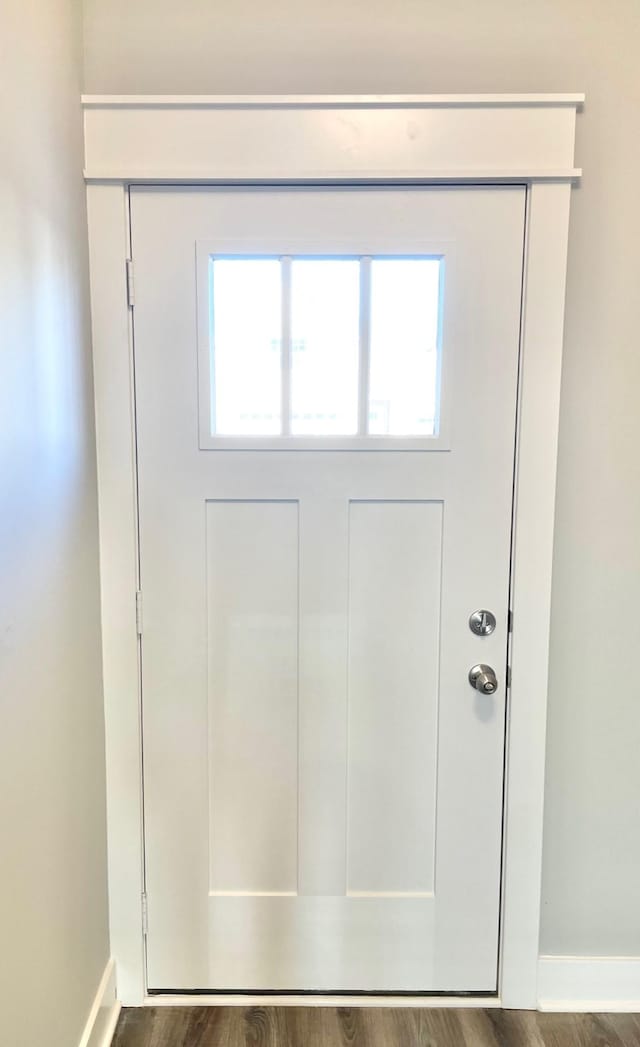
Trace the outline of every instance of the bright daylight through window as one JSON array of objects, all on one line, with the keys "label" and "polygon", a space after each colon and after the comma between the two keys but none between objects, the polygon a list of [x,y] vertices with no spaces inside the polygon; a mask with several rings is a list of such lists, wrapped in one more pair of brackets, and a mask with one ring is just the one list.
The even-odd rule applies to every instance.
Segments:
[{"label": "bright daylight through window", "polygon": [[216,436],[434,436],[438,430],[442,279],[443,260],[432,257],[285,257],[214,257],[210,259],[211,402],[211,435]]}]

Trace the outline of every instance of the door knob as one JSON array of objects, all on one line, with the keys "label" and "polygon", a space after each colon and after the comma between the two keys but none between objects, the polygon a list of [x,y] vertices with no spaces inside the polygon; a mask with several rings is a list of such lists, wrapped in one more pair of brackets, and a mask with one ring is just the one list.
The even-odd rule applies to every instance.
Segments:
[{"label": "door knob", "polygon": [[472,686],[481,693],[490,695],[496,693],[498,686],[498,681],[493,668],[485,664],[477,664],[470,669],[469,674],[469,681]]}]

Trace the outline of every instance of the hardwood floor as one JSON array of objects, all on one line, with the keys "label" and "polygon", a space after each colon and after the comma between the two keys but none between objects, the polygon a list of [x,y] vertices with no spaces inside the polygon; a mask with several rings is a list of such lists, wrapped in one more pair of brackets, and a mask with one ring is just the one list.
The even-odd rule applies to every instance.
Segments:
[{"label": "hardwood floor", "polygon": [[275,1007],[167,1007],[128,1009],[122,1011],[112,1047],[640,1047],[640,1015],[552,1014],[485,1009],[287,1008]]}]

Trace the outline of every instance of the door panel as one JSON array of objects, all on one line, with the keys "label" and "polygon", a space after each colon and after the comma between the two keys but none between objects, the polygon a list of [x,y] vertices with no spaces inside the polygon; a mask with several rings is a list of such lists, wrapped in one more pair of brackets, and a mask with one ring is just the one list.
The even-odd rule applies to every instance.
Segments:
[{"label": "door panel", "polygon": [[434,887],[437,694],[439,651],[442,502],[361,502],[349,504],[349,605],[348,622],[347,893],[351,896],[377,894],[432,896]]},{"label": "door panel", "polygon": [[297,805],[298,511],[296,502],[208,502],[206,506],[207,583],[207,616],[209,660],[208,719],[210,730],[210,894],[248,893],[296,894],[297,887]]},{"label": "door panel", "polygon": [[[148,982],[151,989],[495,992],[498,948],[508,589],[524,204],[524,189],[138,189],[131,192],[132,240],[136,273],[135,342],[141,574],[144,608],[142,664]],[[279,259],[278,273],[227,300],[231,324],[211,306],[224,289],[214,259]],[[477,661],[493,664],[501,684],[496,695],[481,695],[468,685],[468,670]],[[359,260],[339,291],[329,271],[295,267],[322,258]],[[469,614],[482,606],[496,613],[494,634],[479,639],[468,629]],[[211,422],[228,408],[234,435],[218,440]],[[392,259],[424,260],[403,274],[389,265]],[[358,346],[354,347],[353,294],[359,295]],[[259,396],[264,373],[270,395]]]}]

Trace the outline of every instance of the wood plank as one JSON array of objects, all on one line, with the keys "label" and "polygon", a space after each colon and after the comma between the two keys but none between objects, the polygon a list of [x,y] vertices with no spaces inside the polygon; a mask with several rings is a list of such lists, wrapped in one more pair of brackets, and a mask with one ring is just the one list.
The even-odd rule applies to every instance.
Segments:
[{"label": "wood plank", "polygon": [[122,1010],[112,1047],[640,1047],[640,1014],[565,1014],[491,1009],[267,1007],[194,1007],[126,1008]]}]

